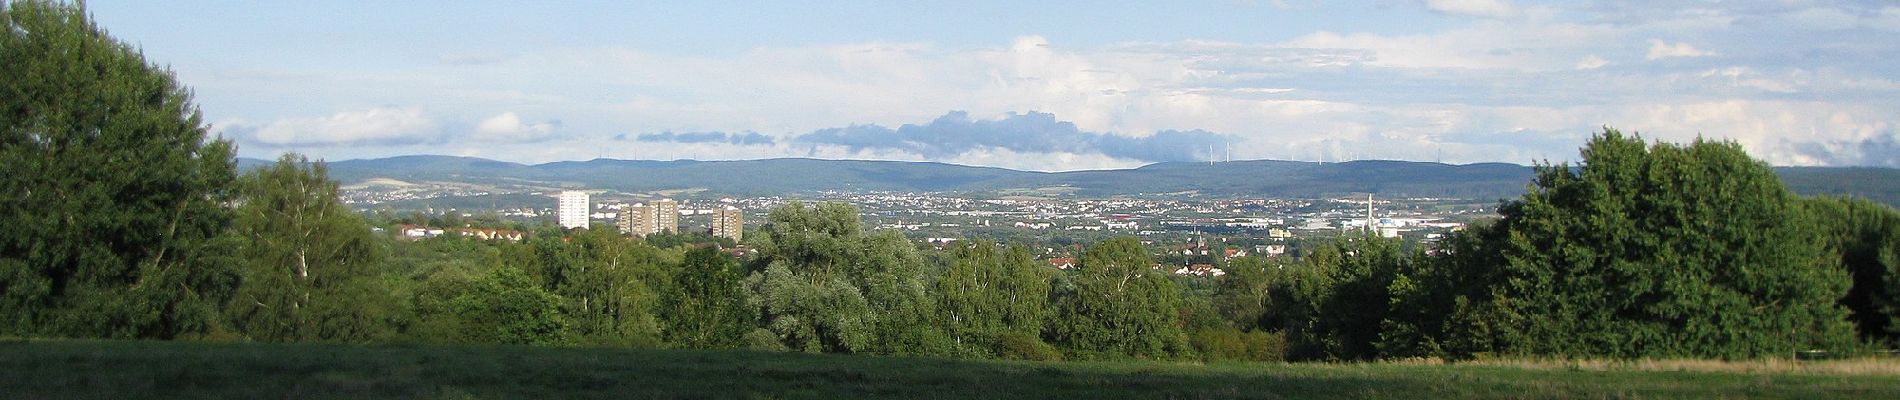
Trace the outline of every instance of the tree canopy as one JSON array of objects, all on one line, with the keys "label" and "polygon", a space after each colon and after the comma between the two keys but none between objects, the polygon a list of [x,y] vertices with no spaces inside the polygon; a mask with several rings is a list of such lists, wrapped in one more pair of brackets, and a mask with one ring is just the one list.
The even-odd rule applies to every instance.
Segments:
[{"label": "tree canopy", "polygon": [[0,132],[0,225],[8,226],[8,234],[0,236],[0,334],[167,338],[208,331],[217,323],[219,306],[232,295],[238,281],[233,256],[238,240],[226,235],[235,170],[231,142],[210,139],[189,92],[177,83],[170,72],[147,62],[137,50],[108,36],[79,6],[31,0],[11,2],[0,14]]},{"label": "tree canopy", "polygon": [[385,253],[362,218],[339,201],[337,184],[329,179],[323,162],[313,163],[300,155],[286,154],[274,164],[248,173],[240,179],[235,233],[250,240],[242,247],[243,264],[237,296],[226,309],[235,328],[252,339],[274,341],[337,341],[360,342],[388,338],[392,333],[387,322],[398,309],[377,275]]},{"label": "tree canopy", "polygon": [[1088,357],[1126,356],[1152,358],[1169,358],[1186,350],[1186,338],[1178,317],[1182,305],[1181,288],[1156,268],[1146,248],[1134,238],[1122,237],[1095,244],[1083,253],[1073,275],[1073,295],[1064,297],[1059,306],[1056,326],[1052,328],[1057,342]]},{"label": "tree canopy", "polygon": [[790,348],[805,351],[861,352],[879,354],[941,354],[949,351],[950,341],[928,318],[935,313],[935,301],[926,294],[922,263],[909,241],[893,231],[865,235],[854,207],[841,203],[823,203],[813,206],[794,203],[773,210],[769,215],[755,273],[748,279],[761,309],[764,324]]},{"label": "tree canopy", "polygon": [[1880,344],[1892,345],[1900,344],[1900,211],[1865,199],[1824,198],[1807,200],[1807,207],[1821,223],[1824,242],[1839,254],[1838,263],[1845,268],[1852,279],[1852,285],[1841,303],[1849,312],[1860,338]]},{"label": "tree canopy", "polygon": [[1470,257],[1495,269],[1482,284],[1490,293],[1461,301],[1482,303],[1488,332],[1455,332],[1451,335],[1485,335],[1493,351],[1518,354],[1632,357],[1750,357],[1808,348],[1841,348],[1851,345],[1852,330],[1836,300],[1845,295],[1850,281],[1822,242],[1814,240],[1817,226],[1764,162],[1752,159],[1736,143],[1698,140],[1688,145],[1647,142],[1608,128],[1582,148],[1582,165],[1540,165],[1533,187],[1520,199],[1504,204],[1499,222],[1473,235],[1495,241],[1476,248],[1458,248],[1452,257]]}]

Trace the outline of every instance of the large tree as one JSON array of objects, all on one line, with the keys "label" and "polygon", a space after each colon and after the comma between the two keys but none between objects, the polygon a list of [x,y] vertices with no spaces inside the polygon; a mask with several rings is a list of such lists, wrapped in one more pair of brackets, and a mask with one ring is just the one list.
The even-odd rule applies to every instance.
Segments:
[{"label": "large tree", "polygon": [[791,349],[815,352],[860,352],[882,354],[941,354],[950,352],[950,340],[931,320],[936,304],[925,292],[922,261],[909,241],[896,232],[865,233],[854,207],[840,203],[824,203],[814,206],[793,203],[771,211],[762,239],[755,273],[747,279],[765,326]]},{"label": "large tree", "polygon": [[1073,291],[1059,301],[1058,313],[1051,329],[1054,339],[1073,353],[1084,358],[1134,357],[1155,359],[1172,358],[1187,349],[1186,337],[1179,316],[1182,307],[1181,288],[1156,267],[1145,246],[1132,237],[1119,237],[1099,243],[1085,251],[1072,274]]},{"label": "large tree", "polygon": [[1850,320],[1855,323],[1860,337],[1865,340],[1891,345],[1900,344],[1900,212],[1890,207],[1864,199],[1825,198],[1808,199],[1807,207],[1822,224],[1828,242],[1840,255],[1839,261],[1852,277],[1851,288],[1841,302],[1851,313]]},{"label": "large tree", "polygon": [[515,267],[501,266],[467,285],[466,290],[450,299],[447,304],[463,330],[451,333],[458,335],[461,341],[472,343],[528,344],[539,345],[567,344],[571,342],[567,317],[562,311],[565,300],[560,296],[541,289],[528,274]]},{"label": "large tree", "polygon": [[722,253],[717,247],[706,246],[688,250],[680,268],[673,273],[673,281],[668,294],[662,298],[659,316],[665,327],[664,336],[672,345],[690,348],[737,348],[745,345],[744,337],[754,329],[757,315],[748,305],[748,294],[741,282],[744,271],[732,256]]},{"label": "large tree", "polygon": [[242,253],[245,263],[237,296],[226,309],[234,326],[252,339],[274,341],[304,341],[315,340],[361,342],[387,338],[394,333],[390,321],[399,307],[379,278],[383,249],[373,238],[368,224],[339,201],[337,183],[329,179],[324,163],[312,163],[300,155],[286,154],[274,164],[245,174],[241,179],[236,232],[249,240]]},{"label": "large tree", "polygon": [[1266,257],[1242,257],[1231,260],[1225,269],[1226,274],[1216,279],[1214,290],[1210,300],[1212,305],[1224,320],[1229,321],[1234,328],[1246,331],[1262,330],[1274,326],[1267,320],[1270,292],[1284,266]]},{"label": "large tree", "polygon": [[1839,347],[1852,344],[1852,330],[1837,300],[1847,293],[1849,279],[1810,218],[1766,163],[1750,158],[1736,143],[1698,140],[1690,144],[1649,143],[1608,128],[1585,146],[1580,167],[1562,164],[1539,166],[1533,187],[1520,199],[1503,205],[1501,221],[1474,236],[1498,241],[1481,246],[1497,253],[1458,251],[1453,256],[1497,261],[1487,295],[1467,296],[1465,301],[1486,303],[1465,309],[1468,317],[1448,326],[1479,329],[1455,334],[1446,342],[1488,343],[1492,350],[1521,354],[1629,357],[1750,357],[1818,347]]},{"label": "large tree", "polygon": [[1293,332],[1289,332],[1289,356],[1297,358],[1337,360],[1367,360],[1379,357],[1377,346],[1383,336],[1404,333],[1386,329],[1381,325],[1392,312],[1391,303],[1395,290],[1402,292],[1414,284],[1400,276],[1411,269],[1413,260],[1421,258],[1405,253],[1400,240],[1367,235],[1324,245],[1306,258],[1302,267],[1324,277],[1314,285],[1320,294],[1307,320],[1291,322]]},{"label": "large tree", "polygon": [[1001,250],[997,244],[985,241],[959,241],[951,251],[950,264],[936,283],[935,292],[938,297],[938,320],[962,354],[990,357],[1006,350],[1002,345],[1006,336],[1032,344],[1038,342],[1047,308],[1051,269],[1037,266],[1026,247],[1014,246]]},{"label": "large tree", "polygon": [[577,230],[567,235],[540,235],[518,249],[532,249],[532,255],[508,260],[509,265],[531,272],[547,291],[565,298],[564,313],[575,338],[585,344],[636,346],[655,346],[660,338],[660,325],[654,314],[660,303],[656,295],[670,284],[671,277],[662,271],[661,265],[676,263],[671,260],[663,260],[659,250],[608,229]]},{"label": "large tree", "polygon": [[236,241],[224,236],[232,216],[226,207],[235,173],[230,142],[207,139],[206,128],[187,91],[165,70],[147,62],[137,50],[108,36],[79,6],[36,0],[13,1],[0,15],[0,197],[0,224],[9,231],[0,237],[0,334],[165,338],[212,329],[218,319],[217,306],[230,297],[236,283],[232,246]]}]

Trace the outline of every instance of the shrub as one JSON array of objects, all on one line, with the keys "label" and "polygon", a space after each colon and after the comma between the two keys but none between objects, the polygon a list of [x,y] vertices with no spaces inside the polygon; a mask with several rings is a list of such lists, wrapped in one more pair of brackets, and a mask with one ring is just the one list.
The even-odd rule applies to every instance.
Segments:
[{"label": "shrub", "polygon": [[996,352],[1000,358],[1014,360],[1045,361],[1059,361],[1063,359],[1061,352],[1051,345],[1034,336],[1016,333],[1008,333],[998,337]]}]

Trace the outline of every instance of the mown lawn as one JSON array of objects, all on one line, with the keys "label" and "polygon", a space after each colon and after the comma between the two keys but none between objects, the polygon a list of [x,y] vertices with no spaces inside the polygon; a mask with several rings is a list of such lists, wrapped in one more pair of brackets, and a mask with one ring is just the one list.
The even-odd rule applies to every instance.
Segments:
[{"label": "mown lawn", "polygon": [[1900,376],[1881,374],[1702,372],[1528,368],[1501,366],[1380,364],[1201,364],[1153,362],[1042,363],[748,352],[463,346],[370,346],[117,341],[13,341],[0,343],[0,399],[75,398],[115,399],[155,398],[301,399],[306,398],[813,398],[1295,398],[1299,399],[1364,398],[1792,398],[1797,399],[1900,398]]}]

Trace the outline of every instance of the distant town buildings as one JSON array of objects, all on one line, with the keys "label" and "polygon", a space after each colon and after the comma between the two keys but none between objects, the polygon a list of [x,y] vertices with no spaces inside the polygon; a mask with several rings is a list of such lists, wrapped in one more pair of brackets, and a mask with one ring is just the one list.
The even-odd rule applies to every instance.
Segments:
[{"label": "distant town buildings", "polygon": [[588,227],[590,211],[590,198],[587,192],[580,191],[564,191],[559,194],[558,212],[558,224],[562,227],[568,229]]},{"label": "distant town buildings", "polygon": [[624,207],[618,214],[617,225],[622,233],[634,235],[644,235],[657,232],[655,220],[657,219],[653,207],[642,204],[632,204]]},{"label": "distant town buildings", "polygon": [[[722,199],[707,202],[670,200],[653,197],[623,205],[621,199],[645,197],[651,193],[560,192],[564,207],[550,207],[546,203],[492,206],[504,220],[533,222],[560,213],[563,227],[585,226],[562,210],[596,210],[589,220],[613,221],[621,231],[638,236],[667,231],[696,230],[742,242],[746,210],[768,210],[796,201],[839,201],[855,205],[866,228],[900,230],[913,241],[942,247],[952,237],[990,238],[994,235],[1045,238],[1068,236],[1068,232],[1087,232],[1075,238],[1135,235],[1168,261],[1160,270],[1179,274],[1213,276],[1220,274],[1218,261],[1246,257],[1286,257],[1298,255],[1296,240],[1355,238],[1364,233],[1426,243],[1438,241],[1471,221],[1496,217],[1495,204],[1479,200],[1420,198],[1369,199],[1363,195],[1326,198],[1117,198],[1101,199],[1055,195],[1027,195],[998,198],[966,198],[952,194],[896,192],[820,192],[812,198],[773,196]],[[453,232],[465,237],[492,240],[520,240],[520,232],[406,226],[392,232],[396,237],[419,239]],[[1080,247],[1058,251],[1052,246],[1036,257],[1058,268],[1073,267]],[[463,210],[430,208],[424,214],[455,213],[466,219],[477,215]],[[588,204],[595,197],[601,197],[602,203]]]},{"label": "distant town buildings", "polygon": [[727,205],[714,210],[712,215],[711,234],[716,237],[730,238],[736,242],[742,240],[744,223],[743,218],[743,210],[733,206]]},{"label": "distant town buildings", "polygon": [[503,241],[521,241],[526,237],[526,233],[517,230],[488,228],[437,228],[411,224],[404,224],[397,227],[398,238],[409,240],[418,240],[440,236],[449,233],[455,233],[465,237],[482,240]]},{"label": "distant town buildings", "polygon": [[661,199],[654,202],[653,207],[655,215],[655,232],[663,231],[668,232],[678,232],[679,218],[679,204],[671,199]]},{"label": "distant town buildings", "polygon": [[663,232],[677,232],[679,218],[678,203],[670,199],[656,200],[652,205],[640,204],[629,205],[622,209],[618,216],[617,225],[623,233],[634,235],[645,235]]}]

